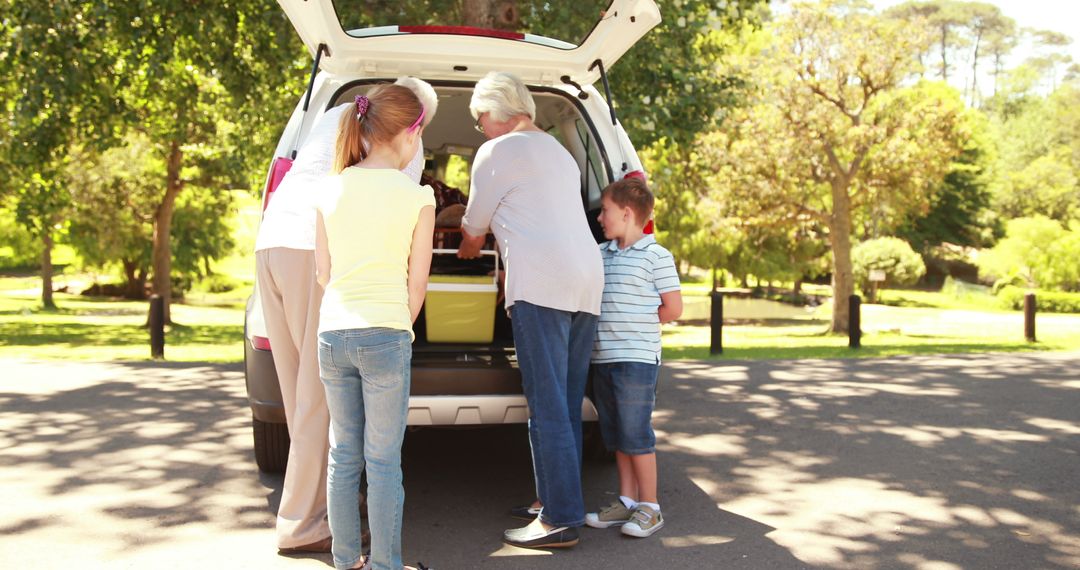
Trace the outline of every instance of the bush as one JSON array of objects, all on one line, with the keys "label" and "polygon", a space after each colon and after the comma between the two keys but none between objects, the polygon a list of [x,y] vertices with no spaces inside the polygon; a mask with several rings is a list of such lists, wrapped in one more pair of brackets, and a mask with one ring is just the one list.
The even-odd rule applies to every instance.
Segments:
[{"label": "bush", "polygon": [[[1080,293],[1070,293],[1038,290],[1034,291],[1036,298],[1036,310],[1041,312],[1062,313],[1080,313]],[[1026,294],[1033,291],[1013,286],[1005,286],[998,294],[998,299],[1004,308],[1015,310],[1022,310],[1024,306],[1024,299]]]},{"label": "bush", "polygon": [[869,275],[872,270],[883,270],[886,275],[886,281],[882,284],[882,288],[887,285],[913,285],[925,274],[926,268],[921,256],[913,250],[907,242],[895,237],[886,237],[865,241],[853,247],[851,255],[855,283],[869,299],[872,291]]},{"label": "bush", "polygon": [[983,275],[996,278],[1001,285],[1014,284],[1049,289],[1080,290],[1080,264],[1075,263],[1080,256],[1080,229],[1066,229],[1058,222],[1042,216],[1012,219],[1007,224],[1007,236],[990,250],[983,252],[978,259],[978,265]]},{"label": "bush", "polygon": [[220,274],[212,274],[202,279],[197,285],[197,289],[209,293],[223,293],[235,290],[241,285],[238,281],[226,275]]}]

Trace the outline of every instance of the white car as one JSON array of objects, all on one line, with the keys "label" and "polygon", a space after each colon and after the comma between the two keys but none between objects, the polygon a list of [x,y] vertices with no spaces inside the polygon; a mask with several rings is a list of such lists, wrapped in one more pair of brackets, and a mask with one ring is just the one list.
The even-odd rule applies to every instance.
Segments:
[{"label": "white car", "polygon": [[[510,71],[529,85],[536,102],[536,124],[556,137],[576,159],[581,173],[581,202],[565,204],[567,208],[585,208],[598,241],[603,239],[595,219],[600,209],[600,192],[607,184],[627,176],[644,176],[641,163],[613,108],[593,85],[599,81],[607,89],[606,71],[661,19],[654,0],[613,0],[586,38],[578,44],[534,35],[452,26],[392,26],[347,30],[348,21],[339,20],[333,0],[278,0],[315,60],[308,91],[303,95],[280,137],[263,198],[264,209],[279,179],[274,170],[293,157],[319,115],[378,84],[408,75],[424,79],[436,89],[440,100],[436,118],[424,131],[425,154],[435,160],[438,178],[451,158],[457,165],[469,163],[473,152],[487,139],[475,129],[468,107],[474,83],[490,71]],[[428,343],[423,335],[424,322],[417,322],[412,365],[412,384],[407,424],[411,426],[466,426],[523,423],[529,418],[505,311],[498,307],[493,343]],[[256,461],[261,470],[275,472],[284,470],[289,443],[281,397],[256,287],[247,304],[245,319],[245,374],[252,413]],[[587,399],[582,413],[588,427],[595,427],[596,410]],[[586,442],[600,443],[595,429],[587,429]]]}]

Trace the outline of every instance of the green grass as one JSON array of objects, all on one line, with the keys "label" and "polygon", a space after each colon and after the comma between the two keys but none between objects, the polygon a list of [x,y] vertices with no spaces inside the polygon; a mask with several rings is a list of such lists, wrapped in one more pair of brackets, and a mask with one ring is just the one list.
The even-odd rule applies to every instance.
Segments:
[{"label": "green grass", "polygon": [[827,333],[831,308],[827,303],[803,317],[749,324],[726,324],[723,328],[723,355],[710,356],[711,329],[707,326],[669,325],[664,328],[664,357],[668,359],[786,359],[809,358],[856,358],[920,354],[1080,350],[1080,315],[1038,314],[1036,320],[1036,344],[1026,342],[1023,335],[1023,315],[1018,312],[961,309],[947,299],[935,299],[932,293],[921,294],[927,307],[897,307],[865,304],[862,309],[862,349],[849,349],[847,336]]},{"label": "green grass", "polygon": [[[724,312],[736,321],[723,326],[724,353],[715,357],[709,355],[710,328],[700,323],[709,315],[709,284],[695,284],[684,288],[687,324],[664,327],[664,359],[772,359],[873,357],[916,354],[1080,350],[1080,315],[1038,314],[1037,323],[1038,344],[1024,342],[1021,313],[999,309],[990,295],[962,296],[920,291],[884,291],[884,299],[890,305],[868,304],[863,306],[863,348],[856,350],[849,349],[847,336],[826,334],[831,309],[829,304],[809,309],[785,307],[783,317],[759,322],[740,318],[737,306]],[[148,305],[145,301],[107,300],[57,292],[57,311],[40,309],[40,281],[34,276],[0,277],[0,358],[103,360],[141,360],[149,358],[149,336],[145,327]],[[243,252],[214,266],[216,271],[236,279],[241,286],[226,293],[189,293],[184,302],[172,305],[174,325],[167,329],[165,355],[171,361],[241,362],[243,355],[243,304],[251,289],[254,262],[250,253]],[[64,274],[57,285],[70,283],[72,290],[81,290],[88,277]]]},{"label": "green grass", "polygon": [[[147,302],[94,299],[61,293],[54,296],[59,309],[53,311],[41,309],[37,294],[13,293],[6,287],[0,287],[5,293],[0,296],[0,358],[87,360],[149,360],[149,334],[145,326],[148,310]],[[243,359],[243,309],[234,307],[208,307],[174,304],[171,311],[174,325],[167,327],[165,355],[168,360],[184,361],[235,362]]]}]

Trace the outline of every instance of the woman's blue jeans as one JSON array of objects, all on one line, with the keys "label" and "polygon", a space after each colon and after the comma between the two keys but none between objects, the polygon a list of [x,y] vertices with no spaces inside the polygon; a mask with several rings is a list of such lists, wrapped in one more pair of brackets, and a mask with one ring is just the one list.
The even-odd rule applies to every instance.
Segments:
[{"label": "woman's blue jeans", "polygon": [[402,485],[401,450],[406,423],[410,385],[412,346],[409,331],[384,328],[370,328],[322,332],[319,336],[319,364],[330,415],[330,447],[327,477],[328,520],[333,540],[334,565],[339,569],[352,568],[361,558],[361,521],[358,507],[360,476],[366,465],[372,567],[379,570],[400,570],[402,566],[401,540],[404,493]]},{"label": "woman's blue jeans", "polygon": [[582,526],[585,515],[581,484],[582,433],[581,414],[591,355],[597,328],[598,316],[582,312],[568,312],[517,301],[511,307],[513,334],[519,366],[522,375],[524,392],[530,410],[529,429],[538,499],[544,504],[540,519],[549,525],[571,527]]}]

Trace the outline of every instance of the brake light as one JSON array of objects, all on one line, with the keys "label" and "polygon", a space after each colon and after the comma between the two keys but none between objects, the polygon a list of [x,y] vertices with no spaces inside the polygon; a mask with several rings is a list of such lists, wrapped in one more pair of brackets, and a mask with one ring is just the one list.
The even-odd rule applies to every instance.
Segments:
[{"label": "brake light", "polygon": [[271,351],[271,347],[269,339],[265,337],[253,336],[251,340],[252,347],[257,350],[267,351]]},{"label": "brake light", "polygon": [[267,207],[272,196],[291,167],[293,163],[291,159],[279,156],[274,159],[267,181],[264,191],[262,207],[264,211]]},{"label": "brake light", "polygon": [[397,31],[405,33],[420,34],[463,35],[469,36],[488,37],[513,40],[524,40],[526,35],[522,33],[465,26],[448,26],[426,25],[419,25],[417,26],[399,26]]},{"label": "brake light", "polygon": [[[647,181],[647,177],[645,173],[641,170],[637,170],[627,173],[623,178],[638,178],[642,180]],[[650,219],[644,227],[642,231],[646,234],[654,234],[654,221]]]}]

